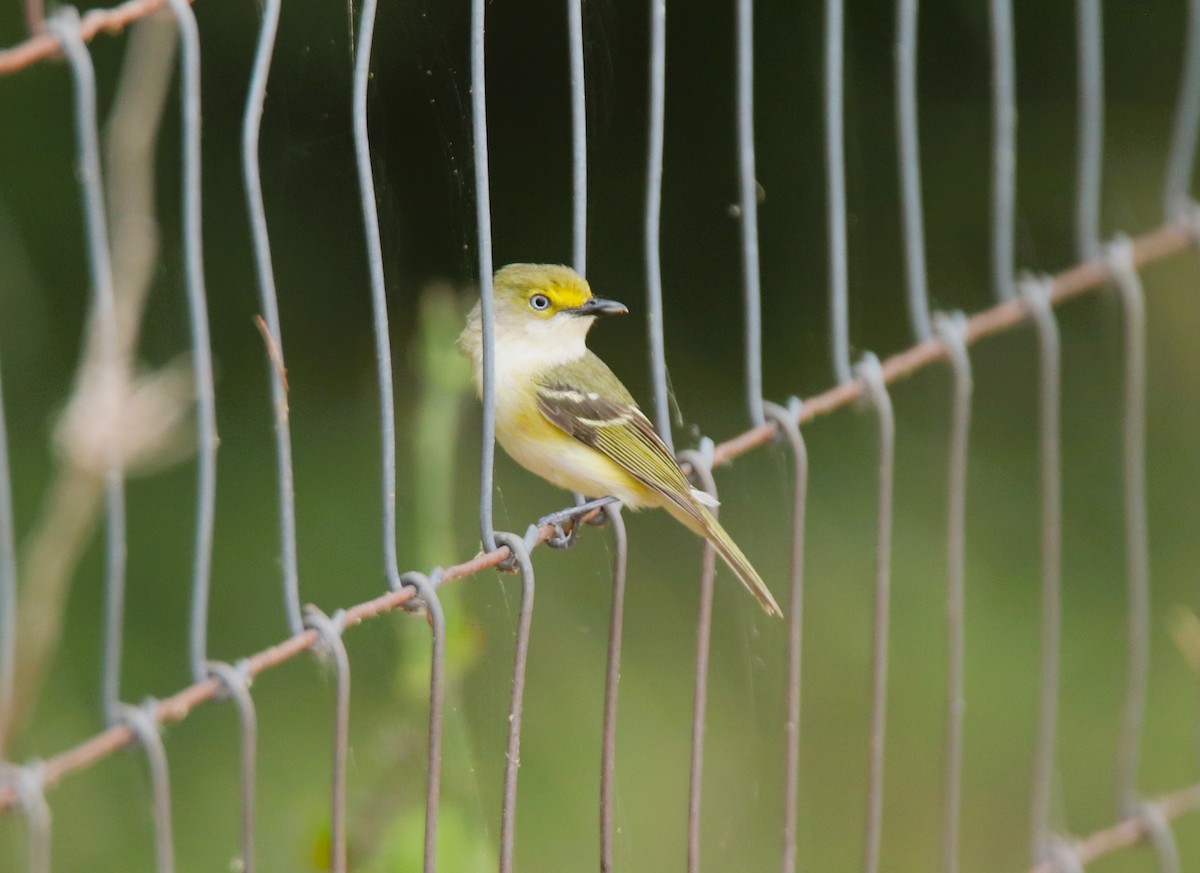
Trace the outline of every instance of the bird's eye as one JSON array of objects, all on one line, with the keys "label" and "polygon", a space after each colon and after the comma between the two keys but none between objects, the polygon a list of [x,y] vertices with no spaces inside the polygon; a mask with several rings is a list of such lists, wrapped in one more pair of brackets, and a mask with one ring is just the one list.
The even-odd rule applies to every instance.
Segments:
[{"label": "bird's eye", "polygon": [[529,304],[532,308],[538,311],[543,311],[549,308],[550,301],[547,295],[538,293],[530,297]]}]

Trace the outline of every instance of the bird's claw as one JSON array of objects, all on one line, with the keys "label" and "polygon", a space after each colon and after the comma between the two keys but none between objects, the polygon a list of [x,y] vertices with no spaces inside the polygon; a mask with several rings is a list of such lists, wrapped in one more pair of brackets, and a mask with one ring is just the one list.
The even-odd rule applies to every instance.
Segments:
[{"label": "bird's claw", "polygon": [[[569,548],[574,544],[578,536],[580,518],[601,507],[617,502],[617,498],[609,496],[585,502],[550,514],[538,520],[537,527],[551,526],[554,533],[545,541],[549,547],[557,549]],[[594,519],[590,520],[591,524],[601,525],[605,523],[605,516],[601,513]]]}]

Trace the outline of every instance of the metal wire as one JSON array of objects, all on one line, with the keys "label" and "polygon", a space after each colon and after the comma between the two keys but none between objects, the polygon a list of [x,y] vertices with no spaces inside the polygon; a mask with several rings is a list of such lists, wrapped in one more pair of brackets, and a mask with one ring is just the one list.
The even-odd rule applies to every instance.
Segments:
[{"label": "metal wire", "polygon": [[762,361],[761,291],[757,208],[758,188],[755,165],[753,93],[753,0],[736,0],[736,34],[737,124],[741,238],[745,315],[745,345],[746,391],[751,423],[758,426],[765,421],[763,405]]},{"label": "metal wire", "polygon": [[997,300],[1008,300],[1014,297],[1015,235],[1016,109],[1013,24],[1011,0],[989,0],[992,48],[993,123],[992,244],[993,289]]},{"label": "metal wire", "polygon": [[259,154],[260,131],[270,69],[279,23],[282,0],[264,0],[242,128],[242,169],[261,306],[269,340],[267,354],[274,419],[278,493],[279,526],[285,610],[290,632],[295,635],[303,629],[299,590],[292,449],[286,383],[286,370],[276,289],[262,189]]},{"label": "metal wire", "polygon": [[117,717],[129,726],[145,751],[151,780],[152,804],[154,827],[155,861],[157,873],[173,873],[175,866],[170,795],[168,762],[155,711],[155,701],[148,698],[141,707],[124,704],[118,706]]},{"label": "metal wire", "polygon": [[575,270],[582,275],[586,274],[587,215],[587,153],[584,36],[582,0],[567,0],[569,57],[570,63],[572,138],[573,227],[572,262]]},{"label": "metal wire", "polygon": [[27,870],[31,873],[49,873],[51,858],[51,814],[44,792],[43,768],[41,762],[35,761],[22,766],[0,762],[0,781],[11,787],[26,818],[27,842]]},{"label": "metal wire", "polygon": [[14,695],[15,659],[16,654],[17,566],[15,549],[14,520],[5,410],[2,383],[0,378],[0,760],[4,754],[4,739],[7,735],[7,723],[11,717]]},{"label": "metal wire", "polygon": [[[100,381],[103,395],[117,403],[122,391],[117,370],[118,333],[112,267],[99,157],[95,75],[90,56],[83,42],[78,10],[67,5],[59,9],[46,23],[47,30],[59,41],[70,66],[74,83],[74,109],[78,159],[78,174],[83,202],[88,263],[92,290],[94,316],[99,324],[100,372],[96,376]],[[106,517],[104,641],[101,684],[104,716],[109,724],[118,720],[126,553],[124,489],[121,450],[110,435],[104,476]]]},{"label": "metal wire", "polygon": [[1123,447],[1124,509],[1129,606],[1127,688],[1116,767],[1117,811],[1124,816],[1132,813],[1141,805],[1136,785],[1142,739],[1150,656],[1149,622],[1150,590],[1146,510],[1145,441],[1145,325],[1144,296],[1139,276],[1134,267],[1129,240],[1121,238],[1108,246],[1107,253],[1122,305],[1124,330]]},{"label": "metal wire", "polygon": [[200,98],[200,42],[195,18],[188,0],[166,0],[180,28],[180,85],[182,121],[183,209],[182,219],[186,286],[192,342],[192,356],[197,408],[197,497],[189,652],[193,678],[198,681],[207,675],[207,624],[215,516],[217,435],[211,347],[204,275],[201,211]]},{"label": "metal wire", "polygon": [[614,802],[616,736],[618,695],[619,686],[628,544],[626,528],[619,504],[608,504],[603,511],[612,532],[613,544],[612,574],[613,586],[606,668],[601,757],[600,796],[600,873],[610,873],[613,869],[613,848],[615,828]]},{"label": "metal wire", "polygon": [[1100,0],[1077,0],[1078,52],[1078,100],[1076,238],[1077,255],[1081,260],[1096,257],[1101,253],[1100,221],[1102,181],[1104,129],[1103,43],[1102,38],[1102,10]]},{"label": "metal wire", "polygon": [[1042,586],[1041,675],[1031,807],[1031,852],[1034,862],[1038,861],[1051,844],[1050,807],[1055,758],[1060,671],[1061,606],[1061,516],[1060,339],[1050,300],[1051,280],[1042,278],[1022,282],[1022,296],[1037,332],[1039,351],[1039,450],[1041,469],[1042,532],[1041,539]]},{"label": "metal wire", "polygon": [[228,697],[233,700],[237,709],[241,736],[240,751],[241,768],[240,779],[241,810],[240,833],[241,855],[237,873],[254,873],[256,865],[255,840],[256,773],[257,743],[257,718],[254,703],[249,691],[250,677],[245,661],[237,667],[223,662],[208,662],[207,667],[208,674],[220,680]]},{"label": "metal wire", "polygon": [[[700,848],[702,795],[709,664],[716,551],[708,540],[704,542],[700,581],[699,612],[697,622],[697,642],[694,680],[687,834],[687,873],[698,873],[700,866]],[[684,450],[679,453],[680,460],[686,462],[703,490],[716,500],[718,495],[711,469],[711,451]],[[716,514],[716,506],[710,511]]]},{"label": "metal wire", "polygon": [[845,384],[852,380],[848,318],[848,258],[844,143],[843,26],[843,0],[825,0],[825,77],[824,100],[825,124],[825,160],[827,195],[827,219],[829,238],[829,277],[831,320],[831,348],[834,374],[837,382]]},{"label": "metal wire", "polygon": [[423,873],[432,873],[436,870],[438,815],[440,803],[441,769],[443,730],[446,627],[443,609],[435,588],[444,576],[444,571],[437,567],[429,577],[422,573],[408,572],[399,577],[402,585],[413,588],[419,594],[420,602],[428,614],[431,631],[431,651],[426,798]]},{"label": "metal wire", "polygon": [[1164,212],[1168,221],[1184,218],[1191,209],[1191,185],[1193,177],[1197,140],[1200,135],[1200,0],[1189,0],[1184,67],[1182,73],[1165,183]]},{"label": "metal wire", "polygon": [[475,172],[480,299],[482,330],[482,435],[479,520],[484,551],[495,551],[497,539],[493,524],[493,490],[495,439],[495,329],[492,245],[486,109],[485,41],[484,37],[486,8],[486,0],[471,0],[471,108]]},{"label": "metal wire", "polygon": [[935,334],[945,346],[953,372],[953,400],[951,418],[947,504],[947,696],[943,812],[943,860],[945,873],[957,873],[960,865],[959,857],[963,753],[963,721],[965,708],[965,535],[967,471],[973,379],[970,359],[967,349],[967,321],[962,312],[947,315],[938,313],[933,320]]},{"label": "metal wire", "polygon": [[795,873],[797,861],[797,824],[799,789],[801,690],[801,662],[802,658],[805,525],[808,479],[808,461],[807,450],[798,424],[803,405],[798,398],[792,398],[787,409],[771,402],[764,405],[765,416],[775,425],[788,444],[793,460],[793,489],[791,552],[789,566],[789,583],[787,669],[786,736],[781,873]]},{"label": "metal wire", "polygon": [[882,832],[887,699],[891,585],[891,551],[895,450],[895,421],[891,402],[878,359],[867,352],[855,369],[855,376],[863,384],[864,396],[875,410],[879,435],[878,493],[874,613],[872,640],[872,685],[869,742],[868,803],[864,859],[864,870],[868,873],[878,873]]},{"label": "metal wire", "polygon": [[904,245],[909,316],[914,338],[925,341],[931,337],[925,252],[917,104],[917,44],[918,0],[897,0],[897,33],[895,62],[897,129],[904,236]]},{"label": "metal wire", "polygon": [[511,689],[503,789],[503,804],[501,814],[500,873],[512,873],[514,864],[518,777],[524,695],[529,643],[534,603],[535,583],[533,566],[524,539],[510,532],[496,532],[497,543],[506,548],[520,573],[522,590],[514,654],[514,666]]},{"label": "metal wire", "polygon": [[667,382],[663,322],[662,280],[660,255],[665,106],[665,74],[666,0],[650,0],[650,91],[647,186],[644,229],[644,241],[647,275],[647,324],[656,429],[668,447],[674,452]]},{"label": "metal wire", "polygon": [[1141,803],[1135,811],[1135,815],[1144,821],[1150,841],[1155,853],[1159,873],[1180,873],[1181,868],[1177,843],[1168,821],[1162,810],[1158,805],[1150,803]]},{"label": "metal wire", "polygon": [[339,611],[332,618],[310,603],[304,610],[305,626],[315,630],[323,645],[318,651],[329,655],[333,661],[335,689],[334,726],[333,734],[329,869],[334,873],[345,873],[347,867],[345,802],[350,693],[350,664],[341,636],[345,623],[345,614]]},{"label": "metal wire", "polygon": [[[354,57],[353,92],[353,121],[356,164],[368,259],[381,419],[381,482],[384,564],[388,578],[394,584],[399,575],[396,547],[396,450],[394,393],[383,259],[374,181],[371,163],[367,118],[367,92],[370,75],[370,62],[378,0],[364,0]],[[489,478],[486,489],[489,520],[491,487]]]}]

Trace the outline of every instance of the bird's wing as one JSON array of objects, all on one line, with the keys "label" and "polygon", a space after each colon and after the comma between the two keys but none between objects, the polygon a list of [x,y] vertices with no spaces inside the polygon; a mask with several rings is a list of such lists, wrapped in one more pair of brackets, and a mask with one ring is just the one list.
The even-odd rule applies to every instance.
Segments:
[{"label": "bird's wing", "polygon": [[690,512],[694,507],[693,489],[666,445],[624,387],[599,359],[589,353],[590,361],[566,364],[548,373],[538,382],[537,406],[545,418],[569,435],[604,454],[644,484],[668,497]]}]

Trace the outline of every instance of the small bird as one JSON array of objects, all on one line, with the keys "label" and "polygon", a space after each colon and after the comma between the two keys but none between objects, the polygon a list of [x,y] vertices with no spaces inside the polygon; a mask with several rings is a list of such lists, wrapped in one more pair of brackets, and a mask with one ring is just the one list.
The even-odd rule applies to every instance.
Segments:
[{"label": "small bird", "polygon": [[[522,466],[560,487],[593,497],[613,496],[631,509],[660,506],[695,533],[709,541],[769,615],[782,615],[774,598],[746,557],[709,510],[717,503],[708,493],[692,488],[678,462],[625,387],[602,360],[586,348],[586,337],[597,316],[627,313],[627,308],[619,302],[594,296],[586,280],[571,268],[557,265],[515,264],[502,268],[494,275],[496,392],[496,437],[508,454]],[[472,362],[476,390],[482,394],[482,330],[480,304],[475,305],[457,343]]]}]

